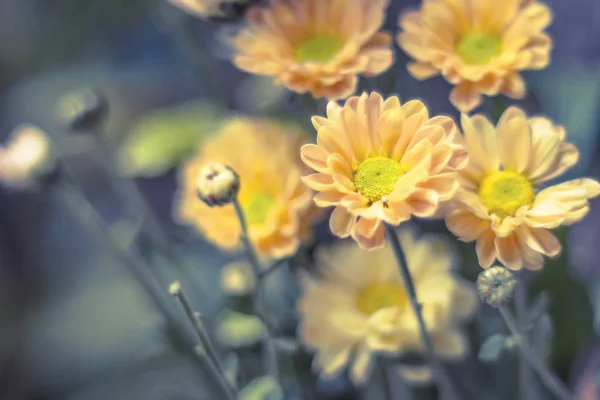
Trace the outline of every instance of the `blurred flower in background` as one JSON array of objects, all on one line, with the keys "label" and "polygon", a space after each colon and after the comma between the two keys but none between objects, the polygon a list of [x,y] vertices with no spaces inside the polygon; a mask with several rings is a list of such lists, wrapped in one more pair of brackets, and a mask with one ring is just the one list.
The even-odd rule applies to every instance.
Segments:
[{"label": "blurred flower in background", "polygon": [[541,185],[561,175],[578,161],[579,154],[576,148],[565,140],[565,130],[544,118],[528,118],[520,108],[512,107],[505,111],[495,128],[484,116],[462,117],[462,125],[469,154],[469,164],[461,173],[461,188],[456,198],[459,205],[446,219],[448,228],[462,240],[467,242],[476,240],[476,250],[480,265],[484,268],[490,267],[496,258],[510,269],[540,269],[543,265],[543,255],[553,257],[559,254],[561,247],[560,242],[548,229],[572,224],[582,219],[589,210],[588,199],[600,195],[600,184],[593,179],[585,178],[569,181],[537,191]]},{"label": "blurred flower in background", "polygon": [[314,127],[318,131],[317,144],[304,145],[301,150],[302,160],[317,173],[302,178],[306,185],[317,191],[313,201],[320,207],[336,206],[329,221],[331,232],[342,238],[352,236],[363,247],[369,249],[381,247],[384,241],[384,222],[397,225],[410,219],[412,215],[420,217],[433,217],[438,210],[438,202],[449,200],[459,187],[455,172],[466,164],[466,150],[455,142],[458,131],[453,121],[447,117],[429,117],[428,109],[418,100],[410,101],[402,105],[396,96],[384,100],[377,92],[349,98],[343,107],[331,101],[327,107],[327,118],[316,116],[312,119]]},{"label": "blurred flower in background", "polygon": [[12,187],[25,187],[33,185],[35,181],[51,171],[56,166],[56,159],[50,141],[45,132],[33,125],[24,124],[15,128],[10,137],[6,146],[0,146],[0,183]]},{"label": "blurred flower in background", "polygon": [[524,98],[526,91],[526,83],[518,71],[543,68],[548,65],[552,39],[543,31],[551,22],[552,17],[550,9],[545,5],[536,1],[524,2],[520,0],[469,0],[454,2],[434,0],[424,0],[419,11],[406,12],[400,19],[399,25],[403,31],[398,36],[399,46],[416,60],[408,64],[408,70],[415,79],[425,79],[442,74],[446,80],[455,86],[450,95],[451,103],[462,112],[468,112],[480,105],[482,101],[482,95],[494,96],[500,93],[516,99]]},{"label": "blurred flower in background", "polygon": [[183,165],[180,178],[180,188],[175,212],[178,220],[195,227],[218,246],[228,250],[240,248],[240,229],[239,222],[232,205],[212,209],[198,198],[197,183],[200,171],[207,162],[221,162],[230,166],[240,175],[239,199],[248,223],[250,239],[261,256],[276,258],[292,255],[301,243],[311,238],[311,228],[318,214],[311,201],[312,191],[302,184],[300,178],[303,168],[296,151],[303,140],[303,134],[293,127],[281,125],[273,121],[235,117],[224,123],[215,137],[204,142],[197,154]]},{"label": "blurred flower in background", "polygon": [[[323,273],[323,279],[304,278],[304,293],[298,303],[300,318],[299,337],[309,349],[316,351],[314,366],[324,376],[334,376],[348,364],[351,378],[357,384],[363,382],[368,378],[375,354],[380,353],[397,354],[401,352],[419,351],[423,349],[416,318],[408,303],[408,299],[391,248],[387,247],[368,252],[351,242],[345,242],[323,250],[317,255],[317,262]],[[407,229],[401,232],[401,240],[406,250],[407,261],[414,280],[426,325],[433,337],[435,348],[440,355],[451,358],[463,357],[469,349],[460,327],[463,321],[473,315],[477,304],[477,296],[473,286],[452,273],[456,259],[448,243],[433,235],[423,235],[418,239]]]},{"label": "blurred flower in background", "polygon": [[258,75],[273,76],[276,84],[280,84],[298,93],[310,92],[314,97],[333,99],[347,98],[355,92],[359,74],[367,77],[381,74],[393,64],[392,38],[390,34],[379,31],[384,21],[388,0],[336,0],[332,1],[312,0],[301,1],[285,0],[273,0],[268,5],[256,7],[248,11],[246,27],[231,40],[237,53],[232,61],[239,69]]}]

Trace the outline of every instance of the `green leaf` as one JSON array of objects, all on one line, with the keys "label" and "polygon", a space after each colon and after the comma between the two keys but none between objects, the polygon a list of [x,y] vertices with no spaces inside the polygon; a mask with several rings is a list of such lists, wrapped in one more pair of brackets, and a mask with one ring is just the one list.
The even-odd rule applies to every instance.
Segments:
[{"label": "green leaf", "polygon": [[495,334],[488,337],[481,346],[479,350],[478,356],[479,360],[489,363],[497,361],[501,355],[503,351],[514,347],[515,343],[514,339],[510,336],[502,334]]},{"label": "green leaf", "polygon": [[266,376],[264,377],[258,378],[252,381],[246,386],[243,389],[238,396],[238,400],[284,400],[283,391],[277,382],[271,376]]},{"label": "green leaf", "polygon": [[553,336],[552,325],[552,321],[550,316],[548,313],[544,313],[536,319],[530,334],[531,341],[530,342],[532,346],[541,357],[542,359],[546,359],[550,356],[552,345]]},{"label": "green leaf", "polygon": [[216,338],[222,345],[233,348],[249,346],[255,344],[261,340],[265,332],[264,326],[258,317],[229,310],[226,310],[219,316],[216,328]]},{"label": "green leaf", "polygon": [[538,319],[547,312],[550,301],[550,295],[546,292],[542,292],[536,296],[531,305],[529,310],[527,319],[529,324],[533,325]]},{"label": "green leaf", "polygon": [[123,174],[130,176],[142,176],[149,177],[161,175],[177,165],[196,150],[201,140],[217,130],[219,117],[219,111],[209,103],[203,102],[196,102],[182,105],[169,109],[165,109],[148,114],[142,117],[127,136],[119,151],[120,167]]},{"label": "green leaf", "polygon": [[240,362],[238,356],[234,353],[228,353],[223,362],[224,374],[227,380],[235,387],[237,387],[238,376],[240,369]]}]

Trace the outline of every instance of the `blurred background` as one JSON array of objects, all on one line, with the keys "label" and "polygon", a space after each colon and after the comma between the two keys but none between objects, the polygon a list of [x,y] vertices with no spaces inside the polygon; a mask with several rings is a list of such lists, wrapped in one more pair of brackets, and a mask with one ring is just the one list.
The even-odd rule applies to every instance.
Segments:
[{"label": "blurred background", "polygon": [[[140,285],[134,268],[106,252],[106,246],[81,224],[74,209],[53,189],[21,191],[0,188],[0,400],[190,399],[215,398],[205,392],[211,385],[187,354],[185,339],[170,331],[160,309],[169,300],[166,289],[171,281],[178,278],[210,325],[223,299],[219,289],[219,269],[228,258],[172,220],[172,203],[177,184],[175,166],[200,140],[214,132],[221,118],[234,112],[295,120],[310,129],[305,97],[293,96],[263,79],[243,74],[229,63],[226,36],[233,27],[197,20],[162,0],[0,0],[0,139],[3,143],[16,125],[33,122],[47,132],[70,163],[73,175],[84,184],[85,194],[108,222],[136,214],[135,204],[109,184],[108,156],[111,166],[132,177],[158,217],[159,236],[173,243],[177,263],[145,251],[142,242],[139,255],[151,260],[166,298],[151,299]],[[559,232],[565,251],[535,276],[535,293],[548,293],[550,322],[540,335],[540,346],[547,346],[553,368],[577,389],[580,399],[593,400],[600,366],[600,319],[600,271],[597,248],[600,241],[600,202],[595,199],[589,216],[575,227]],[[600,177],[600,3],[596,0],[548,0],[556,18],[550,29],[555,45],[550,68],[527,75],[531,93],[521,104],[531,113],[544,113],[567,128],[568,136],[580,149],[582,160],[570,175]],[[440,79],[418,83],[405,72],[406,57],[396,48],[398,63],[379,83],[383,92],[399,94],[403,99],[421,98],[435,114],[456,114],[447,100],[448,86]],[[57,106],[66,94],[92,87],[105,95],[109,110],[101,130],[75,135],[57,114]],[[415,0],[392,0],[386,29],[396,31],[396,18],[402,10],[418,4]],[[324,389],[316,385],[319,398],[350,398],[343,383]],[[478,271],[471,246],[464,246],[464,275],[474,280]],[[445,230],[441,222],[421,223],[424,230]],[[487,101],[482,110],[496,117],[498,104]],[[278,302],[281,314],[291,313],[290,302]],[[481,319],[473,329],[493,330]],[[124,241],[135,226],[122,225]],[[109,148],[102,148],[93,135],[101,135]],[[307,371],[308,362],[298,366]]]}]

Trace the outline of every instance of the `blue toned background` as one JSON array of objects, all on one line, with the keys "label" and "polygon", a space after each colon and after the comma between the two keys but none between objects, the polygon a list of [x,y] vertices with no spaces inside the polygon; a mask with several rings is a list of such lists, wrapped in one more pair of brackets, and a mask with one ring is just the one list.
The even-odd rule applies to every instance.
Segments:
[{"label": "blue toned background", "polygon": [[[162,0],[0,0],[0,140],[4,141],[14,126],[27,121],[39,125],[58,143],[62,143],[87,194],[106,219],[113,220],[133,212],[108,185],[103,158],[94,144],[83,137],[73,137],[56,117],[56,104],[63,95],[84,86],[97,88],[107,95],[110,111],[104,133],[109,141],[140,163],[155,162],[158,166],[136,181],[158,215],[181,263],[176,264],[148,255],[165,290],[171,280],[180,279],[209,325],[224,300],[219,290],[219,269],[229,258],[172,221],[171,211],[177,176],[168,162],[182,151],[170,142],[203,134],[210,134],[213,120],[233,111],[297,119],[300,100],[257,78],[238,72],[228,61],[229,52],[214,25],[191,18]],[[210,382],[196,367],[180,337],[172,333],[157,306],[122,262],[110,255],[77,219],[77,213],[52,189],[23,193],[0,188],[0,396],[1,400],[209,399]],[[520,103],[531,113],[544,113],[567,128],[568,136],[581,150],[581,161],[570,175],[600,177],[600,3],[596,0],[548,0],[556,18],[550,30],[555,46],[550,67],[527,75],[531,94]],[[566,248],[560,258],[550,261],[536,280],[536,292],[549,292],[553,334],[544,336],[552,350],[551,364],[561,376],[579,388],[594,384],[599,364],[600,300],[600,201],[594,199],[590,215],[580,224],[559,233]],[[436,113],[457,115],[447,100],[448,85],[439,78],[421,83],[411,78],[404,69],[407,57],[398,49],[393,78],[379,79],[382,90],[399,94],[403,99],[420,98]],[[320,398],[349,398],[347,381],[317,383]],[[392,0],[387,29],[395,31],[398,13],[419,3],[414,0]],[[464,274],[474,280],[478,271],[470,246],[464,246]],[[497,104],[487,100],[482,110],[495,117]],[[130,144],[146,139],[148,148],[127,150]],[[443,223],[422,223],[426,230],[442,230]],[[147,118],[159,120],[148,134]],[[325,230],[320,233],[324,241],[329,237]],[[283,303],[280,313],[290,312]]]}]

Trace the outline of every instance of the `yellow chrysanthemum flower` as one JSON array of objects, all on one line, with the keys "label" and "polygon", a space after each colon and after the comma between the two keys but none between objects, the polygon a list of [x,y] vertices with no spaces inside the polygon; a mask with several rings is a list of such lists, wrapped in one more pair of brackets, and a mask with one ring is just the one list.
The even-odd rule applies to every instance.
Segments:
[{"label": "yellow chrysanthemum flower", "polygon": [[393,64],[392,37],[388,33],[378,32],[384,21],[388,0],[273,0],[268,5],[252,8],[247,15],[247,27],[232,40],[238,54],[232,60],[238,68],[254,74],[274,77],[275,82],[299,93],[311,92],[317,98],[339,99],[348,97],[354,93],[357,83],[357,75],[374,76],[386,71]]},{"label": "yellow chrysanthemum flower", "polygon": [[[304,292],[298,303],[300,321],[298,337],[310,349],[316,351],[314,366],[325,376],[333,375],[349,364],[350,378],[356,383],[362,383],[368,376],[369,368],[375,352],[399,353],[406,351],[423,351],[423,346],[416,317],[410,306],[391,248],[386,247],[370,252],[363,251],[353,243],[344,243],[317,254],[317,265],[321,264],[324,278],[319,280],[304,279]],[[434,235],[426,235],[417,240],[407,231],[402,231],[401,236],[427,328],[433,339],[435,349],[440,355],[448,357],[460,357],[467,352],[468,346],[460,329],[461,321],[475,313],[477,298],[473,285],[453,275],[452,271],[455,258],[446,242]]]},{"label": "yellow chrysanthemum flower", "polygon": [[240,239],[241,229],[232,204],[211,208],[198,198],[197,185],[201,170],[210,162],[225,163],[238,173],[240,182],[239,199],[247,220],[250,239],[260,256],[275,258],[283,257],[295,253],[301,241],[310,238],[310,228],[317,215],[317,209],[311,205],[312,192],[299,180],[304,168],[297,155],[297,149],[301,142],[301,133],[269,121],[237,118],[225,123],[217,136],[204,142],[196,156],[183,165],[180,177],[180,189],[176,206],[176,216],[179,221],[193,225],[209,239],[224,249],[235,249],[241,246]]},{"label": "yellow chrysanthemum flower", "polygon": [[462,240],[467,242],[477,240],[476,249],[480,265],[484,268],[490,267],[496,258],[510,269],[540,269],[544,263],[542,255],[555,256],[561,251],[560,242],[547,230],[562,225],[569,225],[582,219],[589,210],[588,199],[600,195],[600,183],[588,178],[576,179],[539,190],[540,185],[561,175],[578,161],[579,153],[572,144],[565,142],[565,129],[542,117],[528,118],[523,111],[514,106],[505,111],[495,128],[485,117],[478,115],[472,117],[462,116],[462,125],[469,154],[469,164],[460,172],[461,188],[456,196],[457,207],[446,219],[447,227]]},{"label": "yellow chrysanthemum flower", "polygon": [[410,219],[413,214],[419,217],[433,217],[437,210],[439,202],[451,199],[458,188],[456,172],[466,164],[467,158],[466,149],[457,143],[460,136],[453,120],[449,117],[439,116],[430,119],[425,105],[419,101],[410,101],[402,106],[398,97],[391,97],[384,101],[378,93],[351,97],[342,108],[334,102],[328,102],[326,118],[316,116],[311,120],[318,132],[317,143],[303,146],[301,150],[302,160],[317,173],[304,177],[306,185],[319,192],[313,199],[319,207],[335,206],[330,221],[330,228],[335,235],[342,237],[352,236],[362,247],[370,249],[382,246],[384,241],[384,222],[395,225]]},{"label": "yellow chrysanthemum flower", "polygon": [[450,95],[450,102],[462,112],[469,112],[481,103],[482,95],[493,96],[501,93],[513,98],[523,98],[526,92],[525,83],[519,71],[545,68],[549,62],[549,55],[552,45],[551,38],[543,31],[552,21],[551,10],[545,5],[536,1],[510,0],[424,0],[420,10],[406,13],[400,19],[399,23],[402,30],[398,37],[399,46],[415,60],[407,66],[412,76],[421,80],[441,74],[447,81],[455,86]]}]

